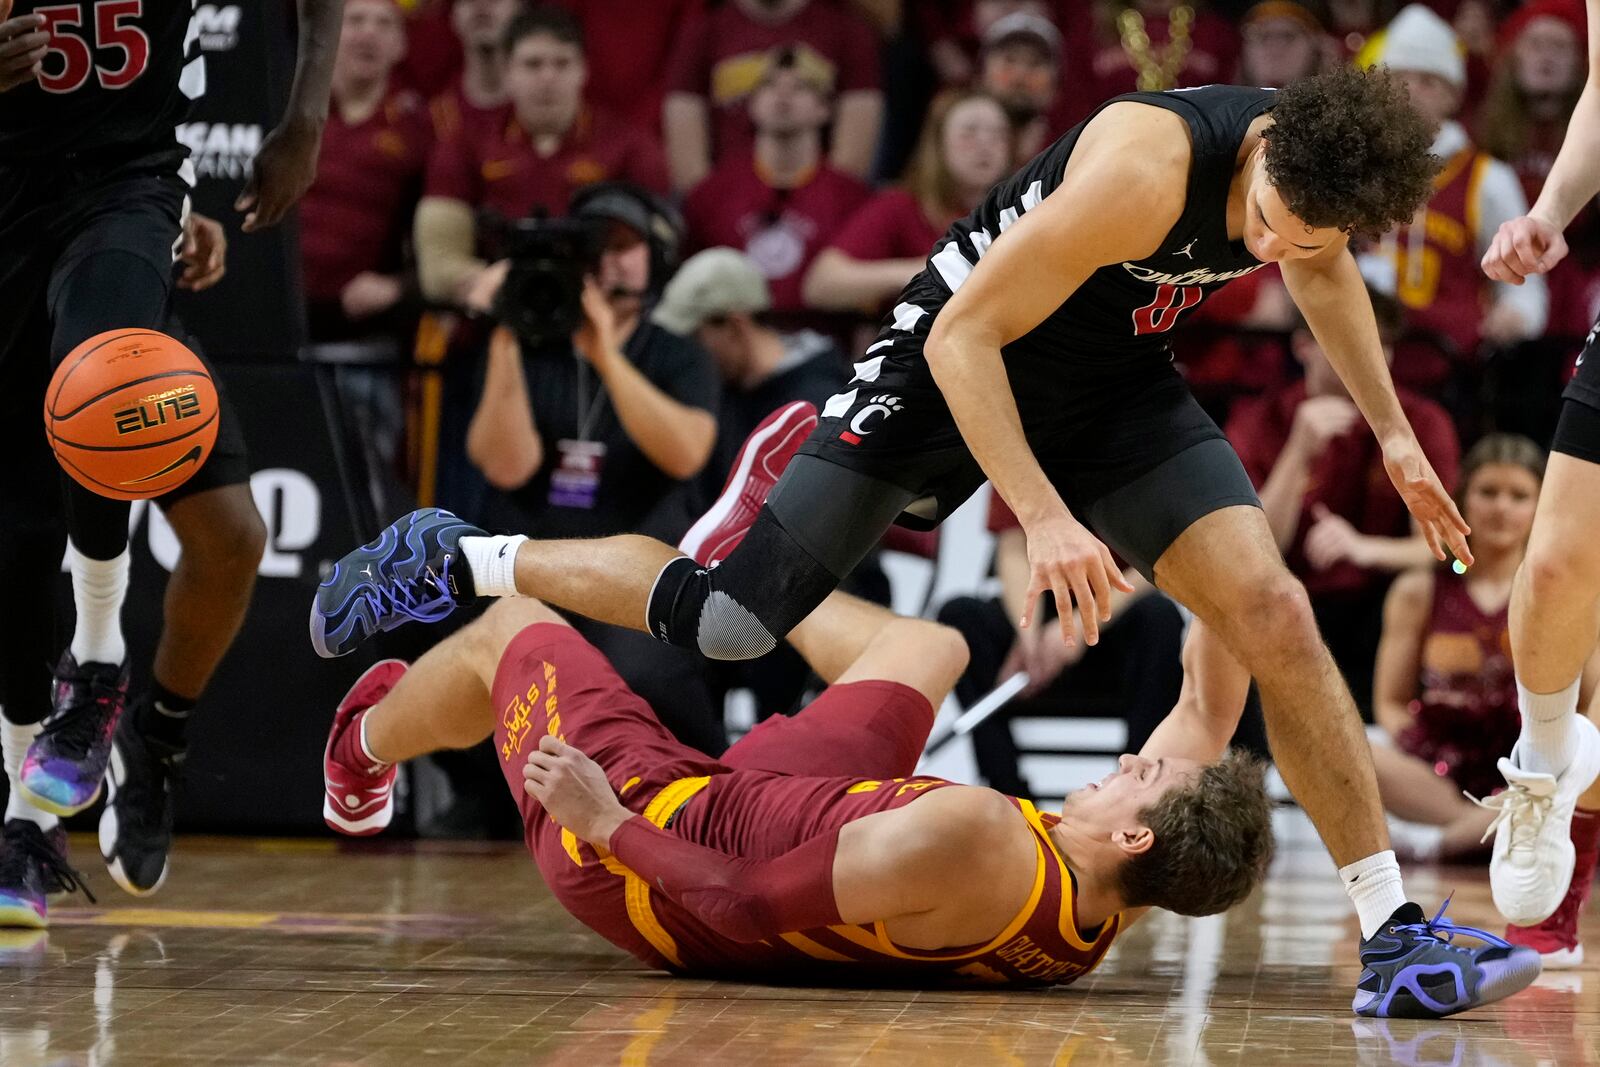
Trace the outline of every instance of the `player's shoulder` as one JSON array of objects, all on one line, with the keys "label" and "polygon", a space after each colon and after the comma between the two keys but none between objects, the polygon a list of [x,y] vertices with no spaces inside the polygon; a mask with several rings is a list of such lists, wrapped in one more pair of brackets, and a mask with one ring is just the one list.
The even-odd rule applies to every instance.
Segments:
[{"label": "player's shoulder", "polygon": [[917,818],[937,825],[944,839],[953,846],[964,846],[991,840],[994,834],[1009,828],[1026,828],[1026,820],[1017,804],[1010,798],[995,790],[984,787],[954,784],[928,791],[915,803],[904,810],[916,813]]},{"label": "player's shoulder", "polygon": [[[1107,151],[1110,158],[1144,178],[1158,180],[1171,175],[1186,185],[1186,170],[1193,154],[1190,126],[1183,116],[1174,110],[1138,100],[1125,99],[1111,102],[1087,123],[1080,138],[1078,150]],[[1170,167],[1182,167],[1175,173],[1165,169]]]}]

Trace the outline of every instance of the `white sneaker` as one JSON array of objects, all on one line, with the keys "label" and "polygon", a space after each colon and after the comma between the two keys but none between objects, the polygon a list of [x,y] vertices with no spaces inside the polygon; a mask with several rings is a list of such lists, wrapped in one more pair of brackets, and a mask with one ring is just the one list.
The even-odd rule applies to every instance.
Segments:
[{"label": "white sneaker", "polygon": [[1584,716],[1576,715],[1579,742],[1572,763],[1559,776],[1523,771],[1517,764],[1517,749],[1497,763],[1507,783],[1507,790],[1477,803],[1498,813],[1483,837],[1495,836],[1490,871],[1492,894],[1497,909],[1512,923],[1528,927],[1545,921],[1565,898],[1575,865],[1575,851],[1570,839],[1570,826],[1576,801],[1600,775],[1600,731]]}]

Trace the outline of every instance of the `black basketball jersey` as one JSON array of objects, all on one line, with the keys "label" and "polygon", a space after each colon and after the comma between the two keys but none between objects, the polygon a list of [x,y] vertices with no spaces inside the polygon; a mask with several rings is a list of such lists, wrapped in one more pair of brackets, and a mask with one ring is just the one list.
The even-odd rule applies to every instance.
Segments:
[{"label": "black basketball jersey", "polygon": [[[1191,129],[1192,151],[1185,211],[1154,254],[1144,259],[1101,267],[1037,327],[1007,347],[1005,352],[1092,365],[1113,365],[1135,357],[1169,353],[1166,333],[1220,286],[1263,266],[1238,242],[1229,240],[1226,227],[1227,200],[1239,149],[1250,123],[1273,105],[1273,90],[1230,86],[1208,86],[1195,89],[1127,94],[1106,102],[1136,101],[1168,109],[1183,118]],[[954,224],[938,243],[922,276],[913,282],[906,298],[919,303],[930,286],[948,295],[960,286],[995,239],[1060,185],[1067,162],[1091,115],[990,191],[978,208]]]},{"label": "black basketball jersey", "polygon": [[185,119],[190,102],[203,94],[206,80],[197,27],[191,26],[196,0],[16,0],[13,17],[38,11],[48,19],[43,29],[51,34],[50,48],[38,80],[0,94],[0,164],[54,160],[69,154],[177,147],[174,128]]}]

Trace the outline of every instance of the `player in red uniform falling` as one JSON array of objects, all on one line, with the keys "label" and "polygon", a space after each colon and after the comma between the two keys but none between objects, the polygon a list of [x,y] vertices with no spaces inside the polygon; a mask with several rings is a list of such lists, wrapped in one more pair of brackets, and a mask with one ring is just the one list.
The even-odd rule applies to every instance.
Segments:
[{"label": "player in red uniform falling", "polygon": [[967,650],[956,631],[833,593],[788,638],[831,687],[797,716],[768,719],[716,760],[676,741],[594,648],[538,600],[505,600],[408,667],[390,659],[367,670],[338,709],[325,763],[328,823],[346,833],[373,833],[390,821],[395,763],[443,748],[472,746],[492,732],[501,767],[523,816],[527,845],[552,893],[578,920],[649,965],[678,973],[793,973],[820,969],[903,971],[997,983],[1066,983],[1095,967],[1116,935],[1151,905],[1194,915],[1216,913],[1243,899],[1261,879],[1272,850],[1270,811],[1259,765],[1223,751],[1241,710],[1249,679],[1199,625],[1186,653],[1189,671],[1181,703],[1139,755],[1124,755],[1116,772],[1068,797],[1059,816],[994,791],[914,774],[937,708],[965,667]]}]

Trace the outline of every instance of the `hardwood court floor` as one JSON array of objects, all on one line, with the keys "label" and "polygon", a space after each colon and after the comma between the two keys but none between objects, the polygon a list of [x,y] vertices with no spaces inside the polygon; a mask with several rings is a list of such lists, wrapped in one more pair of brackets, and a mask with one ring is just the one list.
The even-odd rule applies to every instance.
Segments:
[{"label": "hardwood court floor", "polygon": [[[0,1063],[5,1067],[175,1065],[537,1064],[608,1065],[956,1064],[961,1065],[1323,1064],[1600,1065],[1600,975],[1593,967],[1549,974],[1523,995],[1457,1021],[1378,1023],[1350,1016],[1355,927],[1326,855],[1300,834],[1289,834],[1265,890],[1229,916],[1191,921],[1158,914],[1127,934],[1097,972],[1073,987],[1038,993],[780,988],[666,978],[648,973],[567,918],[552,901],[521,850],[508,846],[436,849],[307,842],[184,839],[166,888],[147,902],[123,896],[98,867],[93,840],[78,838],[72,848],[102,897],[98,907],[63,900],[48,934],[0,937]],[[1452,916],[1495,928],[1484,871],[1456,868],[1407,872],[1412,894],[1429,903],[1456,887]]]}]

